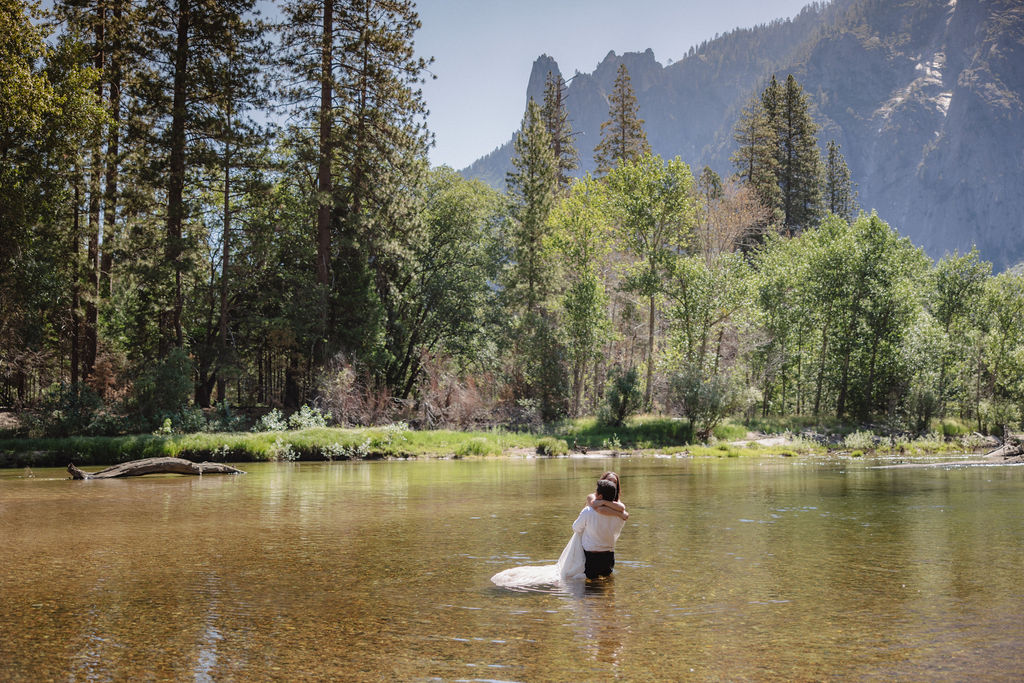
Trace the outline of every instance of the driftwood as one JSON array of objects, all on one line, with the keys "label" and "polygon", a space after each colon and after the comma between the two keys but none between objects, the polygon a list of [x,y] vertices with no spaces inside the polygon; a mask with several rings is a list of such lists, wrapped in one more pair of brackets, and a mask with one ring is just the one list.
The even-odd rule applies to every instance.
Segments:
[{"label": "driftwood", "polygon": [[207,462],[195,463],[185,459],[169,457],[156,457],[122,463],[93,473],[86,472],[80,469],[73,464],[68,465],[67,470],[75,480],[96,479],[104,479],[120,477],[140,476],[150,474],[164,474],[168,473],[194,475],[213,474],[242,474],[246,472],[225,464]]},{"label": "driftwood", "polygon": [[1024,435],[1012,433],[1009,429],[1004,429],[1004,434],[1003,445],[993,450],[986,453],[986,457],[1007,459],[1024,457]]},{"label": "driftwood", "polygon": [[1009,458],[1018,457],[1024,455],[1024,448],[1019,444],[1007,443],[999,447],[986,453],[985,456],[991,458]]}]

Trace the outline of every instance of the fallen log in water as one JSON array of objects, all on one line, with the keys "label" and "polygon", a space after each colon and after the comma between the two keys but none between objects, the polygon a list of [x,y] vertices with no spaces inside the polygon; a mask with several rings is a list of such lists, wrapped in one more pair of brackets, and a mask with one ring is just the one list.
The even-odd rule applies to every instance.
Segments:
[{"label": "fallen log in water", "polygon": [[75,480],[98,479],[138,476],[150,474],[164,474],[168,473],[194,475],[213,474],[244,474],[245,472],[226,464],[209,462],[195,463],[185,459],[169,457],[155,457],[126,462],[92,473],[86,472],[80,469],[73,464],[68,465],[67,470]]},{"label": "fallen log in water", "polygon": [[1017,443],[1009,443],[1009,442],[985,454],[986,457],[991,458],[1003,458],[1005,459],[1024,456],[1024,445]]}]

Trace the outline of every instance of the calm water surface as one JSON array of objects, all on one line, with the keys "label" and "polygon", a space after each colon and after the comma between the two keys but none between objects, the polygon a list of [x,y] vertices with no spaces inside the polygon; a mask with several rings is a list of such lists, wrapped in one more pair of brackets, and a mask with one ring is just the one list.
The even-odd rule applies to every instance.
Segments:
[{"label": "calm water surface", "polygon": [[[59,470],[0,470],[0,680],[452,680],[539,681],[631,680],[1016,679],[1021,675],[1024,602],[1024,467],[874,468],[875,460],[646,458],[275,464],[246,465],[247,476],[165,477],[88,482],[64,480]],[[493,587],[488,577],[514,565],[554,563],[594,479],[606,468],[622,473],[623,497],[632,514],[619,542],[615,575],[607,582],[520,592]]]}]

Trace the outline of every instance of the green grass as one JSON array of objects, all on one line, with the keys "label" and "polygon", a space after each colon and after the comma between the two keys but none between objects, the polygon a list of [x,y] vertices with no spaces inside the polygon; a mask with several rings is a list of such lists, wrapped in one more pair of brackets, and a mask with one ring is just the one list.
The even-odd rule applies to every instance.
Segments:
[{"label": "green grass", "polygon": [[547,456],[561,456],[568,454],[568,445],[565,440],[552,437],[543,437],[538,442],[535,448],[536,454]]},{"label": "green grass", "polygon": [[192,459],[239,462],[267,461],[289,456],[303,460],[355,458],[386,458],[497,455],[514,448],[535,449],[540,436],[497,430],[485,432],[464,432],[448,430],[418,431],[383,428],[346,429],[338,428],[316,428],[303,430],[253,433],[249,432],[203,433],[164,436],[146,435],[111,437],[75,437],[44,439],[0,439],[0,467],[63,467],[71,461],[80,466],[108,465],[141,458],[167,456]]},{"label": "green grass", "polygon": [[[494,457],[515,450],[556,455],[582,448],[664,453],[686,453],[694,456],[737,457],[744,455],[795,455],[826,451],[822,446],[798,437],[780,448],[720,443],[710,446],[692,445],[692,430],[688,421],[658,416],[638,416],[619,427],[603,425],[593,418],[580,418],[549,427],[544,435],[498,429],[466,432],[449,430],[415,431],[396,426],[372,428],[317,428],[293,431],[206,433],[162,436],[150,435],[24,439],[0,439],[0,467],[63,467],[72,461],[79,466],[103,466],[146,457],[173,456],[196,460],[246,462],[284,459],[316,460],[427,457]],[[718,442],[743,442],[749,428],[768,433],[796,432],[811,425],[839,433],[855,431],[838,422],[822,423],[802,417],[745,422],[725,421],[714,430]],[[967,450],[966,424],[946,419],[931,434],[909,441],[877,447],[881,450],[893,450],[916,454]],[[861,444],[851,444],[851,450],[865,450]]]},{"label": "green grass", "polygon": [[614,427],[600,423],[596,418],[580,418],[570,421],[556,430],[556,435],[568,443],[595,449],[608,448],[611,443],[617,441],[623,449],[642,449],[683,445],[692,442],[692,428],[687,420],[652,416],[640,416],[629,419],[623,426]]}]

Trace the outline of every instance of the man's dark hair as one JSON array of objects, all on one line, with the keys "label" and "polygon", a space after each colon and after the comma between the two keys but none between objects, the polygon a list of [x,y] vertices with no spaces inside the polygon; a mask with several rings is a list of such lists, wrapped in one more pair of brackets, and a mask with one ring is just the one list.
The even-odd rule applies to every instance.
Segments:
[{"label": "man's dark hair", "polygon": [[600,495],[603,500],[610,501],[615,501],[617,494],[617,487],[609,480],[602,479],[597,481],[596,493]]}]

